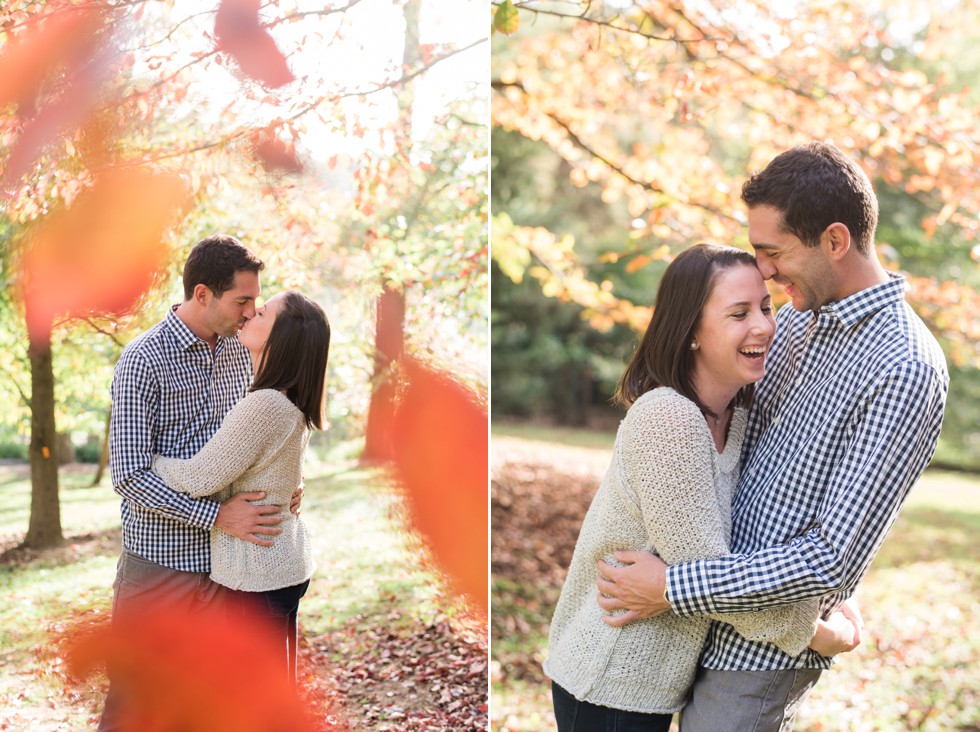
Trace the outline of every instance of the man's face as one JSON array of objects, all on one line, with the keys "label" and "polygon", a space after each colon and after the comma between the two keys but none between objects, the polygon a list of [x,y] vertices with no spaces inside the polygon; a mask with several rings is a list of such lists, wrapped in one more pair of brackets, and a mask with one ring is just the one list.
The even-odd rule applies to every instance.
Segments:
[{"label": "man's face", "polygon": [[816,310],[835,299],[836,279],[821,246],[808,247],[796,236],[782,230],[782,215],[778,209],[768,206],[756,206],[748,210],[748,236],[756,255],[759,269],[766,281],[771,279],[782,286],[797,311]]},{"label": "man's face", "polygon": [[208,328],[221,336],[230,337],[236,335],[241,328],[255,313],[255,302],[260,294],[259,274],[248,271],[241,271],[236,273],[231,287],[219,297],[212,295],[208,302],[205,313],[205,320]]}]

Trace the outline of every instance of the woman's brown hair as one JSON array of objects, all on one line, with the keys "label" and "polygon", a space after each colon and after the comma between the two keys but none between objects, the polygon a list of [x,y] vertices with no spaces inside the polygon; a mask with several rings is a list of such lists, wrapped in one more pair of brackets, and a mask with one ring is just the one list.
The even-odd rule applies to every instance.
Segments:
[{"label": "woman's brown hair", "polygon": [[323,429],[324,389],[330,339],[330,326],[324,311],[319,305],[300,293],[289,290],[285,295],[262,353],[259,367],[250,390],[269,389],[282,390],[304,415],[308,429]]},{"label": "woman's brown hair", "polygon": [[[711,294],[719,273],[735,266],[756,266],[755,256],[737,248],[698,243],[681,253],[670,263],[660,281],[650,322],[637,348],[629,360],[614,396],[614,402],[628,407],[647,391],[660,386],[667,386],[694,402],[703,413],[718,417],[701,402],[693,384],[693,352],[690,345],[700,324],[704,307]],[[749,406],[754,392],[754,383],[739,389],[732,406]]]}]

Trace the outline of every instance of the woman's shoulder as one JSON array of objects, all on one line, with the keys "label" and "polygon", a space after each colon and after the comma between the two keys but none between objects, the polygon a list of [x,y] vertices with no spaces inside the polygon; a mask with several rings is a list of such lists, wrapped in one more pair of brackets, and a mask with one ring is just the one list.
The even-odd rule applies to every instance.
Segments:
[{"label": "woman's shoulder", "polygon": [[675,418],[702,418],[701,412],[695,403],[679,393],[671,387],[661,386],[646,392],[637,399],[630,407],[626,414],[658,416],[665,416]]},{"label": "woman's shoulder", "polygon": [[297,407],[290,401],[288,397],[278,390],[271,389],[261,389],[247,393],[235,406],[236,410],[252,413],[259,412],[266,416],[277,415],[286,415],[293,416],[300,413]]},{"label": "woman's shoulder", "polygon": [[643,441],[651,439],[662,441],[666,439],[674,440],[677,434],[700,434],[704,423],[704,418],[699,409],[693,402],[670,387],[658,387],[643,394],[631,405],[621,425],[624,437],[629,441]]}]

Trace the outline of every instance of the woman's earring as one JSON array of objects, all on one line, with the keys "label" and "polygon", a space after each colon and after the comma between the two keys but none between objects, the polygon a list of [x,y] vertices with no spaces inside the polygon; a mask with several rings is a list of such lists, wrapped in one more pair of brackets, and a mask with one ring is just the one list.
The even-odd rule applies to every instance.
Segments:
[{"label": "woman's earring", "polygon": [[698,346],[698,345],[697,341],[692,341],[690,345],[690,349],[693,350],[697,350]]}]

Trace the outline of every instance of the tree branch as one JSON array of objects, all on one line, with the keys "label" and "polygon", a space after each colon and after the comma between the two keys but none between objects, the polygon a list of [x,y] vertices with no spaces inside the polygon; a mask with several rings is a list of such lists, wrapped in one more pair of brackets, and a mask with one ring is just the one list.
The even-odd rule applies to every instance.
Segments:
[{"label": "tree branch", "polygon": [[300,11],[293,12],[275,20],[262,25],[263,28],[268,30],[282,23],[300,19],[309,16],[327,16],[338,13],[344,13],[358,5],[363,0],[351,0],[346,6],[335,8],[327,8],[318,10]]},{"label": "tree branch", "polygon": [[[641,29],[618,25],[612,20],[606,20],[587,16],[589,5],[579,14],[564,13],[557,11],[540,8],[530,7],[524,3],[517,3],[516,7],[521,10],[539,15],[544,15],[584,22],[618,31],[643,37],[652,40],[664,42],[672,42],[681,44],[698,43],[706,41],[723,40],[706,37],[687,39],[656,35],[642,31]],[[498,7],[501,3],[495,0],[492,4]]]},{"label": "tree branch", "polygon": [[[279,128],[300,118],[326,103],[334,103],[346,98],[364,96],[403,85],[424,73],[438,64],[462,52],[486,42],[487,38],[481,38],[468,45],[452,50],[427,64],[409,73],[378,85],[373,88],[350,91],[327,97],[320,97],[302,106],[297,112],[270,125],[269,128]],[[242,139],[251,134],[252,128],[239,130],[213,141],[199,144],[192,147],[142,158],[140,163],[158,162],[191,154],[218,147],[222,147]]]},{"label": "tree branch", "polygon": [[[600,153],[580,138],[566,122],[553,113],[542,110],[542,114],[566,132],[570,141],[581,150],[601,162],[618,175],[631,183],[651,192],[667,196],[681,204],[700,209],[722,218],[733,221],[738,221],[735,217],[728,213],[709,205],[686,200],[655,186],[651,183],[637,178],[627,172],[622,166],[615,163],[608,157]],[[522,93],[527,94],[522,84],[493,81],[491,87],[496,90],[504,88],[518,88]]]},{"label": "tree branch", "polygon": [[116,345],[121,348],[125,346],[123,342],[119,340],[118,335],[103,328],[88,318],[80,318],[81,321],[87,323],[94,331],[107,337]]}]

